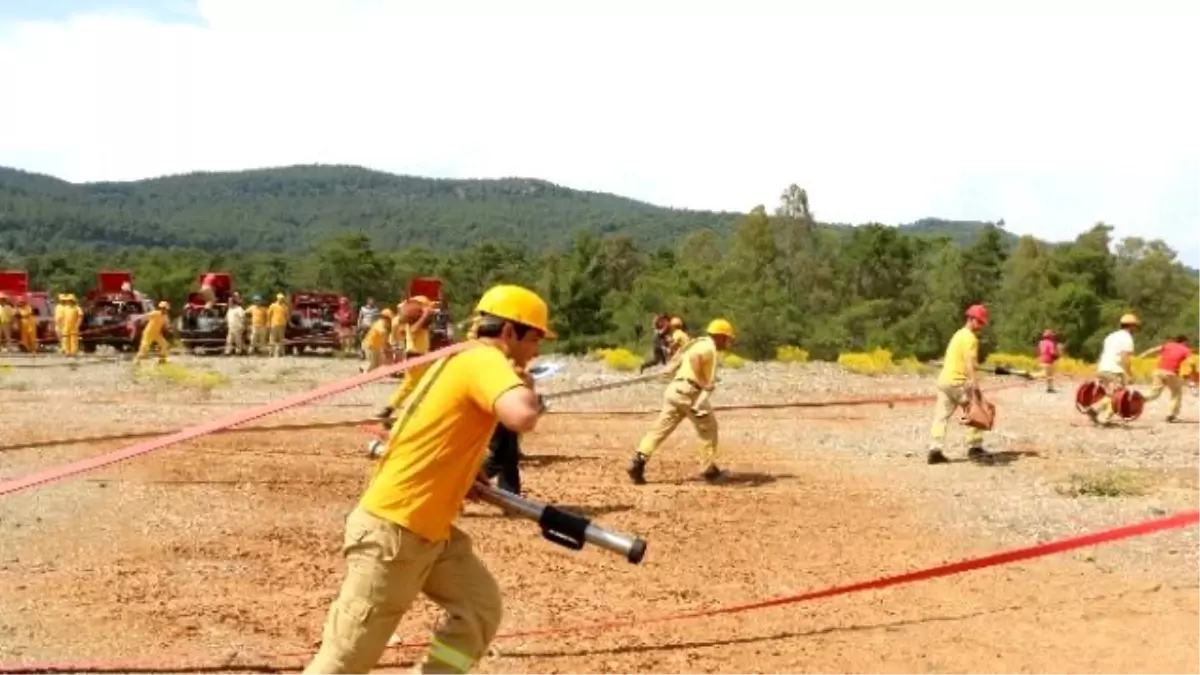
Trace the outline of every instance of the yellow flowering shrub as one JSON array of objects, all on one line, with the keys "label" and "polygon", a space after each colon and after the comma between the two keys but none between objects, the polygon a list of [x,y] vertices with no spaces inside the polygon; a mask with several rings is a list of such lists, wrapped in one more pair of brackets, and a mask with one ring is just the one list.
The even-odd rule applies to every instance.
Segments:
[{"label": "yellow flowering shrub", "polygon": [[844,352],[838,355],[838,365],[852,372],[867,375],[877,375],[892,372],[895,365],[892,359],[892,354],[889,350],[878,348],[870,352]]},{"label": "yellow flowering shrub", "polygon": [[603,348],[595,351],[596,359],[603,361],[606,368],[619,371],[631,371],[636,370],[643,364],[643,358],[624,348]]},{"label": "yellow flowering shrub", "polygon": [[720,365],[725,368],[734,369],[738,369],[742,368],[747,364],[747,360],[732,352],[720,352]]},{"label": "yellow flowering shrub", "polygon": [[809,354],[807,350],[793,345],[783,345],[776,348],[776,361],[787,363],[806,363],[809,359]]}]

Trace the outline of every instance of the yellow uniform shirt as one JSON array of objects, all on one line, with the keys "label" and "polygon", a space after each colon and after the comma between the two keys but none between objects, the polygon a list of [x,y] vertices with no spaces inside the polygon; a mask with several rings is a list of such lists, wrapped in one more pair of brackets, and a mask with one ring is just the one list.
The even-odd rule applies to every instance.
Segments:
[{"label": "yellow uniform shirt", "polygon": [[153,338],[161,335],[166,322],[166,314],[161,310],[154,310],[146,315],[146,323],[142,334]]},{"label": "yellow uniform shirt", "polygon": [[951,386],[960,385],[967,380],[967,363],[976,363],[978,351],[978,336],[968,328],[964,327],[958,330],[951,339],[947,347],[943,361],[943,367],[938,380],[938,385]]},{"label": "yellow uniform shirt", "polygon": [[676,353],[690,342],[690,338],[686,332],[681,329],[674,329],[670,335],[669,340],[669,348],[672,353]]},{"label": "yellow uniform shirt", "polygon": [[66,305],[61,302],[55,305],[54,314],[54,323],[56,331],[62,332],[63,328],[63,320],[64,312],[66,309]]},{"label": "yellow uniform shirt", "polygon": [[[684,379],[703,384],[712,384],[715,380],[715,372],[717,361],[717,351],[715,343],[709,337],[702,337],[687,345],[682,353],[682,361],[674,379]],[[692,359],[694,355],[699,355],[701,363],[701,372],[693,371]]]},{"label": "yellow uniform shirt", "polygon": [[430,342],[430,331],[428,327],[414,330],[411,326],[405,326],[405,346],[406,352],[414,354],[425,354],[429,352]]},{"label": "yellow uniform shirt", "polygon": [[502,394],[523,383],[501,350],[489,345],[479,345],[433,364],[413,396],[415,406],[407,416],[395,422],[399,427],[389,441],[389,446],[360,502],[362,508],[379,517],[395,523],[430,541],[448,540],[452,523],[479,472],[489,442],[497,423],[493,405]]},{"label": "yellow uniform shirt", "polygon": [[36,326],[37,317],[34,314],[32,308],[28,306],[25,306],[18,309],[18,316],[20,317],[21,325],[27,327]]},{"label": "yellow uniform shirt", "polygon": [[0,306],[0,324],[7,325],[11,323],[15,312],[12,306],[5,304]]},{"label": "yellow uniform shirt", "polygon": [[267,313],[268,322],[270,326],[275,327],[286,326],[288,318],[288,310],[285,304],[277,301],[269,306]]},{"label": "yellow uniform shirt", "polygon": [[59,329],[65,335],[73,335],[78,334],[83,316],[82,309],[76,305],[69,305],[63,307]]},{"label": "yellow uniform shirt", "polygon": [[254,305],[250,307],[249,312],[251,319],[251,327],[262,328],[267,326],[267,309],[259,305]]},{"label": "yellow uniform shirt", "polygon": [[370,350],[381,350],[387,343],[388,335],[390,330],[386,320],[382,318],[376,320],[364,338],[363,343],[365,349]]}]

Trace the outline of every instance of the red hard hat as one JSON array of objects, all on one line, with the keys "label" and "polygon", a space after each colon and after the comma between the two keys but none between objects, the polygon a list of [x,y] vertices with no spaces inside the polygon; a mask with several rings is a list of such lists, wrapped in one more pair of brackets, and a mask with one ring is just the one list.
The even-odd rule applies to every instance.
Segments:
[{"label": "red hard hat", "polygon": [[966,310],[965,315],[966,317],[975,319],[985,324],[988,322],[989,315],[986,307],[982,304],[976,304],[971,306]]}]

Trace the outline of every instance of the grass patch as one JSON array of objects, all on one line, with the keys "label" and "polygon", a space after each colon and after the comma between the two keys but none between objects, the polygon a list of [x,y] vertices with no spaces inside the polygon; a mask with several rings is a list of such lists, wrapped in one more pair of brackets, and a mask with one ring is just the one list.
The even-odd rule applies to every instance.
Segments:
[{"label": "grass patch", "polygon": [[217,387],[228,384],[229,380],[225,375],[213,371],[203,370],[193,370],[177,364],[169,363],[163,363],[147,368],[138,368],[133,375],[136,382],[153,381],[183,388],[195,389],[208,395]]},{"label": "grass patch", "polygon": [[1125,469],[1115,469],[1106,471],[1088,474],[1072,474],[1067,484],[1059,486],[1056,490],[1060,495],[1071,497],[1129,497],[1145,495],[1150,487],[1147,479],[1136,471]]}]

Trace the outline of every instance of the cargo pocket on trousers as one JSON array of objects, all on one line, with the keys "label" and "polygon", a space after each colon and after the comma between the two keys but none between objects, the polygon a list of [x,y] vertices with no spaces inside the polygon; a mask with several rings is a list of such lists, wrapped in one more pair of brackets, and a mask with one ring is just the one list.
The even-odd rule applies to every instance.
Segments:
[{"label": "cargo pocket on trousers", "polygon": [[338,600],[337,610],[332,629],[336,640],[343,645],[357,645],[368,632],[367,626],[373,611],[373,605],[368,599],[360,597],[350,597]]}]

